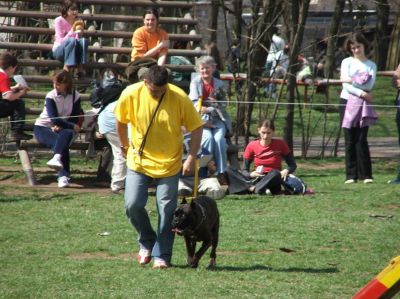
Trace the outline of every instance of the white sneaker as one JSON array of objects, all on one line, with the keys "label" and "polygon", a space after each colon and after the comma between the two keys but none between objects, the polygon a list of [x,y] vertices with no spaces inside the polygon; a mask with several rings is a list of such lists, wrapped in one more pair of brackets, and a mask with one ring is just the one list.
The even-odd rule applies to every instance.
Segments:
[{"label": "white sneaker", "polygon": [[58,187],[60,188],[64,188],[69,186],[70,184],[69,180],[71,179],[66,176],[63,176],[58,178]]},{"label": "white sneaker", "polygon": [[364,179],[363,183],[364,181],[364,184],[368,184],[373,183],[373,179]]},{"label": "white sneaker", "polygon": [[155,257],[157,258],[154,259],[154,263],[152,269],[165,269],[169,268],[169,266],[167,262],[160,258]]},{"label": "white sneaker", "polygon": [[344,184],[351,184],[357,182],[353,179],[349,179],[345,181]]},{"label": "white sneaker", "polygon": [[63,167],[61,160],[61,156],[56,154],[53,158],[46,163],[48,167],[52,168],[53,169],[58,171],[62,169]]},{"label": "white sneaker", "polygon": [[149,263],[150,263],[151,259],[152,259],[151,252],[150,250],[144,249],[140,249],[138,255],[137,254],[137,259],[139,263],[139,265],[143,266]]}]

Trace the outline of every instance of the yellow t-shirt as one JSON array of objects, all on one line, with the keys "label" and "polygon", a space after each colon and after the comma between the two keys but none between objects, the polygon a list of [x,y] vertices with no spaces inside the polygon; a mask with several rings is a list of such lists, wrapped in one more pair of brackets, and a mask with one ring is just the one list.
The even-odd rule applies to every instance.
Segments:
[{"label": "yellow t-shirt", "polygon": [[182,168],[183,141],[182,126],[188,131],[192,131],[200,127],[202,123],[199,113],[195,110],[194,106],[184,91],[172,84],[168,84],[160,106],[150,128],[141,157],[137,154],[153,114],[157,106],[159,101],[151,96],[143,82],[141,82],[128,86],[122,93],[118,101],[114,112],[117,120],[122,123],[131,125],[130,142],[127,158],[127,166],[131,169],[154,178],[168,177],[177,174]]}]

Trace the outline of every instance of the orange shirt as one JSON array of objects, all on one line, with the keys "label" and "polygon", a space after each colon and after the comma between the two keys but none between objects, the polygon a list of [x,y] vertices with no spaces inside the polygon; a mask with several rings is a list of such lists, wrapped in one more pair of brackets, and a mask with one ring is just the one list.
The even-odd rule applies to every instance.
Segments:
[{"label": "orange shirt", "polygon": [[[162,40],[168,40],[169,38],[168,33],[164,30],[160,28],[157,28],[156,32],[152,33],[148,32],[145,28],[145,26],[142,26],[134,31],[132,39],[132,47],[133,47],[131,55],[131,60],[133,61],[144,56],[147,51],[157,46],[158,43]],[[168,49],[164,48],[158,53],[152,57],[156,59],[160,56],[158,55],[167,53]]]}]

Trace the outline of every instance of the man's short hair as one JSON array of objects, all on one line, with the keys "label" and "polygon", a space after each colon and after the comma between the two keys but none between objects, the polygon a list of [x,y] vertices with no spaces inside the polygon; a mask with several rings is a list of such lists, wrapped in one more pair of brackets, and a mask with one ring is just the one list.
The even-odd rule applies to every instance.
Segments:
[{"label": "man's short hair", "polygon": [[144,76],[144,80],[145,79],[150,83],[155,85],[156,86],[162,86],[168,83],[169,78],[169,74],[167,68],[163,66],[153,65],[148,70]]},{"label": "man's short hair", "polygon": [[9,52],[3,52],[1,53],[0,54],[0,68],[2,68],[4,70],[11,66],[12,67],[16,67],[18,63],[18,61],[16,57],[12,54]]}]

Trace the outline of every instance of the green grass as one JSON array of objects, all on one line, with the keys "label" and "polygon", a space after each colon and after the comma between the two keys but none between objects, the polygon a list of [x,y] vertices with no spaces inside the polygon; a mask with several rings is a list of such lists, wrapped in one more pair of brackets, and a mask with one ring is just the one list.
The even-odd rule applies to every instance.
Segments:
[{"label": "green grass", "polygon": [[[384,160],[374,161],[375,183],[370,185],[357,184],[343,185],[343,161],[338,159],[300,161],[298,174],[317,192],[313,196],[227,196],[218,202],[221,216],[220,242],[217,254],[217,270],[207,271],[208,254],[201,260],[199,268],[195,270],[185,267],[185,253],[183,239],[177,237],[174,245],[173,268],[157,272],[148,267],[140,268],[134,259],[137,249],[136,234],[125,217],[122,196],[66,190],[41,189],[5,184],[0,185],[0,264],[0,298],[7,298],[349,298],[386,266],[391,259],[399,255],[400,241],[397,234],[400,230],[400,186],[386,184],[387,180],[394,177],[396,162]],[[154,200],[151,196],[148,207],[153,224],[157,220]],[[99,236],[103,232],[110,232],[110,236]],[[87,167],[76,163],[73,168]],[[388,217],[370,217],[373,215],[392,216]],[[293,250],[290,254],[281,248]]]}]

